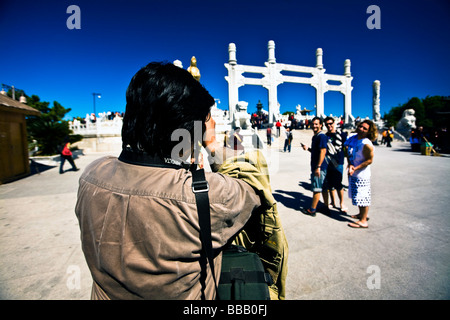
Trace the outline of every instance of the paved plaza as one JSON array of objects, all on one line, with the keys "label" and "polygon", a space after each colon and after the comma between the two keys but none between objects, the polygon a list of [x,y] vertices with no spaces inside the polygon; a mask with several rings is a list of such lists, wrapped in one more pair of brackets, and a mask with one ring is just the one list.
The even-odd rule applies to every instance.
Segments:
[{"label": "paved plaza", "polygon": [[[450,209],[450,157],[425,156],[410,152],[408,143],[394,142],[392,148],[376,146],[372,174],[372,205],[369,212],[369,228],[365,230],[351,229],[346,224],[352,220],[335,209],[328,215],[320,213],[313,217],[302,214],[300,208],[309,206],[313,194],[309,189],[309,167],[310,153],[300,148],[300,141],[309,146],[312,132],[295,130],[292,152],[284,153],[277,140],[266,152],[271,166],[271,183],[289,246],[287,300],[322,299],[450,299]],[[67,171],[60,176],[58,166],[38,166],[39,172],[25,178],[0,186],[0,299],[29,299],[34,300],[71,299],[80,300],[89,299],[92,280],[81,250],[78,223],[74,213],[79,175],[88,164],[106,153],[81,153],[75,160],[81,171]],[[345,197],[350,214],[357,214],[358,210]],[[343,184],[349,185],[346,177]],[[110,154],[117,156],[119,151]]]}]

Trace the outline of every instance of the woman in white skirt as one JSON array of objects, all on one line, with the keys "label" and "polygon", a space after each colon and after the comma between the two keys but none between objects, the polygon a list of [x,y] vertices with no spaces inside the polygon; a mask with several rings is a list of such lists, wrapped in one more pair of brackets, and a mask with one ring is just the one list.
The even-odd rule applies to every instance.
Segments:
[{"label": "woman in white skirt", "polygon": [[352,200],[352,204],[359,207],[359,214],[351,217],[359,220],[357,222],[347,224],[353,228],[368,228],[368,214],[371,203],[371,197],[370,176],[371,178],[370,164],[372,164],[374,155],[374,147],[372,143],[377,137],[377,129],[374,123],[369,120],[363,120],[358,126],[356,130],[356,134],[351,137],[345,142],[344,147],[348,161],[349,189],[349,196]]}]

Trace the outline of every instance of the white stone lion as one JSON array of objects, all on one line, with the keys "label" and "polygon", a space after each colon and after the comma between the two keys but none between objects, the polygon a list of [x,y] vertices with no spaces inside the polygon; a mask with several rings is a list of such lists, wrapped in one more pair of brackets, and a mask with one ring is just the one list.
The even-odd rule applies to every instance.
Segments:
[{"label": "white stone lion", "polygon": [[250,128],[251,128],[250,115],[247,111],[248,102],[244,101],[239,101],[236,105],[236,109],[233,116],[233,121],[235,128],[239,127],[244,130]]},{"label": "white stone lion", "polygon": [[404,131],[416,128],[416,119],[414,115],[415,113],[414,109],[405,109],[403,113],[402,117],[395,128],[399,131]]}]

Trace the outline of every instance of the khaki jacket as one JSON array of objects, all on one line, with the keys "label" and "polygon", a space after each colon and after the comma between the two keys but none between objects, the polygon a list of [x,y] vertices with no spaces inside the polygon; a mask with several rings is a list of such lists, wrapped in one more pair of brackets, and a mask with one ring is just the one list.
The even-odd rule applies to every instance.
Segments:
[{"label": "khaki jacket", "polygon": [[[76,211],[81,231],[82,247],[94,281],[92,299],[202,299],[202,283],[206,283],[205,298],[215,299],[215,289],[210,267],[206,267],[207,275],[206,279],[201,279],[200,255],[202,247],[199,237],[198,215],[194,195],[191,188],[192,176],[187,169],[162,168],[129,164],[112,157],[105,157],[95,161],[88,166],[80,178]],[[260,205],[260,198],[247,183],[218,173],[209,172],[205,175],[210,187],[209,193],[211,212],[211,224],[213,248],[219,249],[243,227],[250,217],[253,210]],[[217,250],[215,261],[215,267],[217,280],[221,269],[221,253]]]}]

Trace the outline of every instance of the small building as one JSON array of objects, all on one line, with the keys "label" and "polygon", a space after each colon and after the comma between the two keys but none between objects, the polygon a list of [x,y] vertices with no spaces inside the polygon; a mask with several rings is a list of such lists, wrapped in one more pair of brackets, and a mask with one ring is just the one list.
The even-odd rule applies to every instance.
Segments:
[{"label": "small building", "polygon": [[10,98],[2,91],[0,95],[0,184],[14,180],[27,175],[30,173],[26,124],[25,115],[40,115],[41,112],[21,102],[25,103],[24,97],[20,97],[22,102],[17,101]]}]

